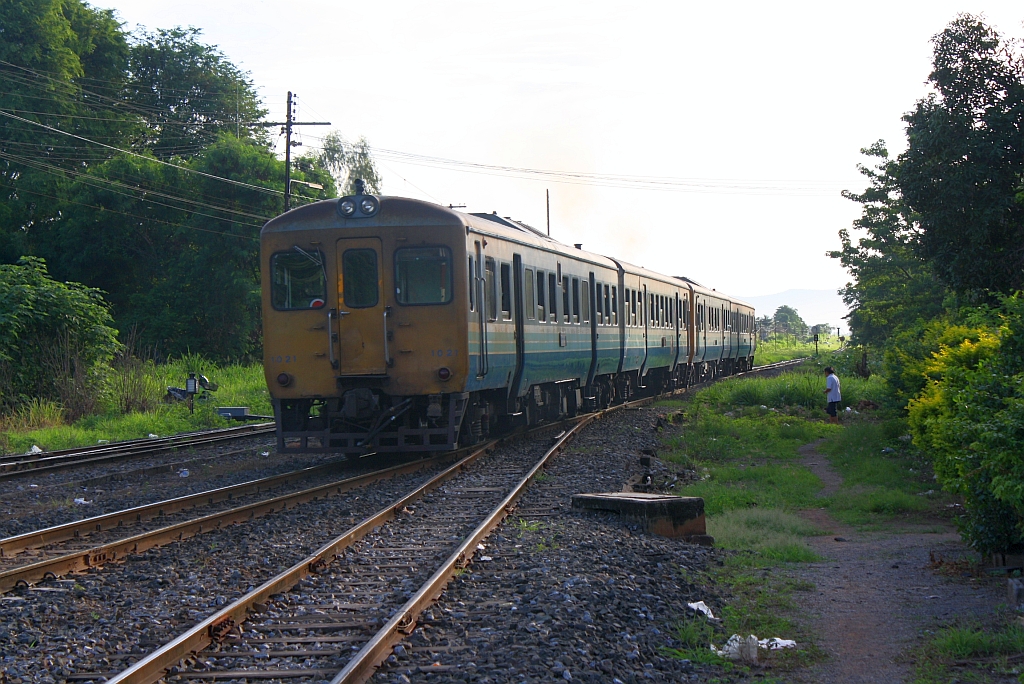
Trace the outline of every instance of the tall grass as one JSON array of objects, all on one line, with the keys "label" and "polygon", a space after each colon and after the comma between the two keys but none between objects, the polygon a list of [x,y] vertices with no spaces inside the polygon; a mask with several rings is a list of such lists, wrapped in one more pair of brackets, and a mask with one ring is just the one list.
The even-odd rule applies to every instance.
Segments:
[{"label": "tall grass", "polygon": [[[725,380],[699,392],[697,398],[702,403],[715,406],[764,406],[778,409],[797,406],[810,410],[822,409],[826,403],[824,394],[825,382],[824,374],[812,369],[799,369],[768,378],[738,378]],[[881,391],[882,378],[874,377],[867,379],[852,376],[841,378],[842,406],[855,406],[861,401],[878,395]]]},{"label": "tall grass", "polygon": [[816,535],[826,532],[793,514],[778,510],[758,508],[743,508],[731,510],[708,518],[708,533],[714,537],[717,546],[727,549],[755,551],[761,559],[771,562],[812,562],[818,560],[817,555],[805,544],[804,537]]},{"label": "tall grass", "polygon": [[[253,414],[272,415],[272,409],[261,365],[217,365],[197,355],[190,355],[162,364],[131,358],[116,361],[98,402],[98,411],[67,423],[59,405],[33,402],[14,415],[0,419],[0,447],[10,452],[23,452],[35,445],[48,450],[95,444],[102,439],[111,441],[144,438],[152,434],[163,436],[215,427],[224,427],[238,424],[219,417],[216,413],[216,406],[248,406]],[[206,375],[219,385],[217,392],[205,394],[195,402],[195,412],[191,415],[184,403],[164,401],[167,386],[183,387],[189,372]]]},{"label": "tall grass", "polygon": [[[798,341],[790,335],[784,335],[777,339],[773,338],[766,341],[758,341],[754,357],[754,365],[759,366],[804,357],[813,357],[816,352],[815,344],[811,342]],[[819,355],[839,349],[839,338],[831,337],[819,343],[817,349]]]}]

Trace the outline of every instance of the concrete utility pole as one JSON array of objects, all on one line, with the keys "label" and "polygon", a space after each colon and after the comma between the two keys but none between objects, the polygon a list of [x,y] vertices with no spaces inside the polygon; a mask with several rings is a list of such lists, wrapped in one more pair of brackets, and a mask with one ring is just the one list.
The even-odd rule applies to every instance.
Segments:
[{"label": "concrete utility pole", "polygon": [[550,237],[550,197],[549,190],[546,189],[546,203],[547,225],[547,236]]},{"label": "concrete utility pole", "polygon": [[331,125],[331,122],[304,122],[294,121],[292,114],[293,104],[293,93],[288,90],[287,97],[286,122],[260,122],[256,124],[263,127],[282,126],[281,132],[285,134],[286,140],[285,163],[284,211],[290,210],[291,185],[290,171],[291,147],[299,147],[302,143],[291,141],[292,130],[293,126],[310,125]]}]

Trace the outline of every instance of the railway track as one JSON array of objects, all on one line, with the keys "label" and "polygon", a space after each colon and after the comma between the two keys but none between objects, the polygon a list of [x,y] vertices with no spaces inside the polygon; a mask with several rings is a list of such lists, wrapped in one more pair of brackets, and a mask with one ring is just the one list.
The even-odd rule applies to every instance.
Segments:
[{"label": "railway track", "polygon": [[[453,466],[322,547],[316,553],[268,581],[120,673],[83,673],[70,676],[71,681],[114,676],[115,681],[153,682],[171,672],[181,680],[244,677],[289,679],[345,672],[344,681],[364,681],[415,622],[417,614],[441,593],[451,574],[471,559],[484,535],[501,521],[544,462],[563,447],[576,431],[600,413],[584,417],[538,460],[520,455],[493,465],[486,457],[492,446],[477,449]],[[172,525],[98,547],[94,546],[0,574],[0,590],[77,570],[86,569],[169,542],[367,484],[384,475],[378,472],[343,480]],[[161,515],[161,507],[185,511],[212,497],[222,501],[294,480],[298,473],[290,473],[39,531],[78,544],[84,536]],[[0,541],[0,554],[11,554],[39,544],[41,537],[33,533]],[[802,359],[757,368],[743,375],[788,367]],[[422,462],[389,468],[395,474],[424,467]],[[655,401],[658,396],[615,407],[608,411]],[[453,501],[468,505],[461,513],[450,508]],[[305,470],[326,473],[327,464]],[[361,643],[360,656],[348,658]],[[560,429],[556,424],[539,430]]]},{"label": "railway track", "polygon": [[199,447],[247,437],[253,437],[273,433],[275,429],[273,423],[260,423],[248,425],[160,438],[144,439],[36,454],[6,455],[0,457],[0,480],[8,479],[85,465],[92,465],[134,458],[144,455],[149,455]]},{"label": "railway track", "polygon": [[[413,629],[420,613],[439,596],[452,576],[486,548],[481,542],[513,509],[516,502],[549,459],[561,450],[582,427],[607,412],[656,400],[651,397],[583,417],[537,458],[536,450],[502,450],[500,463],[487,447],[478,450],[320,548],[315,553],[240,598],[117,675],[105,674],[113,682],[129,683],[192,680],[333,678],[332,683],[365,681],[399,641]],[[786,368],[804,361],[800,359],[757,368],[742,375]]]}]

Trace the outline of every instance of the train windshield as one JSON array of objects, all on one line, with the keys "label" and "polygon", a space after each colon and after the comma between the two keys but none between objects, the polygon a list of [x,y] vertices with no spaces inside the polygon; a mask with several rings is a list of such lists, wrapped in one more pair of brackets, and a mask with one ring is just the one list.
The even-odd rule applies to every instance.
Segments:
[{"label": "train windshield", "polygon": [[281,310],[315,309],[324,307],[326,302],[326,281],[321,253],[302,251],[278,252],[272,256],[271,263],[272,280],[271,297],[273,308]]},{"label": "train windshield", "polygon": [[443,304],[451,301],[452,291],[451,251],[445,247],[427,247],[425,248],[405,248],[397,250],[395,254],[395,289],[397,302],[404,305]]}]

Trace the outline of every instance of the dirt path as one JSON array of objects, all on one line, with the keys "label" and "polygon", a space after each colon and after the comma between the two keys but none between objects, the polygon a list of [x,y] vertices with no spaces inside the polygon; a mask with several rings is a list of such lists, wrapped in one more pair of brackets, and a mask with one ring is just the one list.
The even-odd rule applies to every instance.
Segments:
[{"label": "dirt path", "polygon": [[[820,645],[831,657],[815,666],[792,673],[791,681],[808,683],[890,684],[912,680],[913,665],[900,660],[899,655],[920,639],[920,631],[959,617],[988,616],[1005,598],[1005,584],[999,580],[944,576],[929,568],[929,551],[948,559],[966,555],[967,550],[949,524],[942,525],[943,532],[926,534],[909,529],[869,534],[855,531],[838,523],[823,508],[804,512],[806,517],[830,533],[809,541],[824,561],[793,568],[792,576],[814,583],[816,590],[794,594]],[[838,491],[843,479],[815,449],[816,443],[801,448],[802,463],[820,477],[825,486],[819,496],[826,497]]]}]

